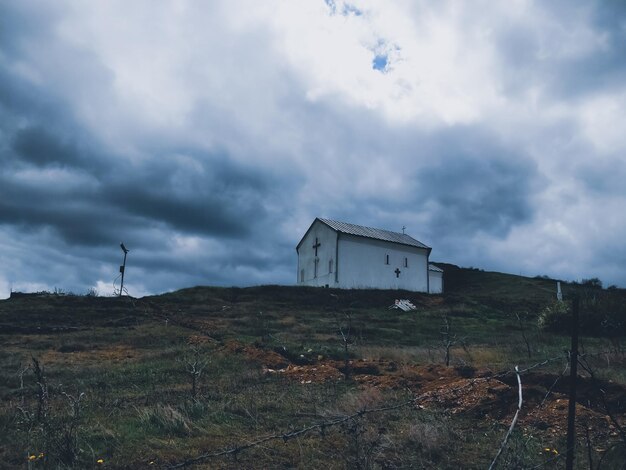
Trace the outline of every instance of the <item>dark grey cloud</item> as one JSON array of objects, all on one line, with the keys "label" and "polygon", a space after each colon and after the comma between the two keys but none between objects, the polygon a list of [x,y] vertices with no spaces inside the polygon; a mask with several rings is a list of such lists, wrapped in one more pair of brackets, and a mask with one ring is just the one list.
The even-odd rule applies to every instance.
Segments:
[{"label": "dark grey cloud", "polygon": [[24,50],[29,44],[33,37],[40,38],[45,41],[51,39],[52,27],[60,18],[60,13],[56,7],[52,4],[41,3],[35,9],[27,2],[21,2],[17,3],[9,2],[2,2],[0,5],[0,43],[3,53],[12,57],[20,57]]},{"label": "dark grey cloud", "polygon": [[242,237],[249,234],[256,221],[266,216],[262,201],[269,191],[267,186],[268,176],[239,168],[226,160],[218,159],[202,164],[203,174],[197,174],[190,170],[181,176],[184,181],[171,178],[172,172],[176,167],[176,163],[171,161],[167,164],[159,163],[156,168],[135,170],[130,180],[124,175],[107,187],[105,199],[117,207],[131,214],[148,219],[152,219],[168,224],[171,228],[189,233],[235,237]]},{"label": "dark grey cloud", "polygon": [[[498,239],[505,239],[512,229],[533,223],[537,210],[535,196],[546,182],[535,163],[520,150],[498,142],[498,138],[478,128],[460,126],[433,134],[412,134],[401,137],[392,132],[383,138],[379,133],[372,143],[365,137],[365,149],[356,144],[356,151],[384,153],[392,149],[395,155],[403,155],[405,163],[397,167],[403,183],[392,192],[373,189],[371,193],[363,197],[355,197],[338,206],[334,206],[322,215],[337,219],[399,231],[403,225],[407,226],[413,236],[432,245],[438,260],[456,256],[462,243],[480,234]],[[368,134],[368,129],[362,129],[364,135]]]},{"label": "dark grey cloud", "polygon": [[576,165],[575,172],[577,178],[584,184],[586,189],[594,193],[601,195],[621,195],[626,198],[626,186],[624,183],[626,180],[626,162],[619,156],[613,156],[615,157],[602,159],[598,158]]},{"label": "dark grey cloud", "polygon": [[464,234],[485,232],[498,237],[504,237],[512,227],[529,222],[533,217],[532,196],[539,183],[538,169],[526,156],[512,148],[496,144],[493,136],[484,135],[479,129],[463,129],[458,132],[446,132],[441,146],[430,153],[432,163],[421,169],[416,177],[416,188],[419,195],[413,202],[423,204],[431,201],[436,204],[431,228],[434,232]]},{"label": "dark grey cloud", "polygon": [[[141,225],[164,224],[183,233],[236,237],[246,236],[256,222],[266,216],[262,202],[269,192],[267,185],[269,177],[242,169],[221,158],[201,165],[204,171],[200,174],[191,169],[180,171],[175,161],[157,164],[152,167],[133,168],[129,171],[123,167],[112,166],[106,175],[95,177],[83,171],[69,177],[79,181],[85,175],[84,184],[70,184],[66,181],[26,182],[15,181],[15,175],[5,171],[0,176],[2,183],[2,200],[0,204],[0,222],[21,224],[27,226],[51,226],[69,242],[91,244],[109,243],[116,238],[112,233]],[[65,157],[73,152],[61,152],[53,140],[39,139],[32,144],[21,144],[19,156],[28,155],[20,161],[25,164],[31,163],[36,152],[51,157],[59,153]],[[42,161],[36,160],[33,166],[39,167]]]},{"label": "dark grey cloud", "polygon": [[[535,24],[527,17],[494,18],[481,12],[481,20],[492,29],[493,62],[487,72],[503,105],[478,103],[477,115],[468,117],[443,98],[424,104],[425,115],[407,119],[392,112],[403,97],[385,98],[389,108],[379,105],[387,90],[372,89],[373,97],[344,93],[346,85],[312,80],[296,65],[306,50],[285,49],[281,30],[270,20],[222,21],[228,6],[195,25],[193,15],[185,16],[184,34],[159,39],[178,28],[148,29],[150,41],[132,34],[141,24],[127,30],[106,18],[92,17],[61,2],[38,6],[27,1],[0,5],[0,285],[14,281],[24,286],[57,286],[80,292],[95,284],[110,286],[121,260],[120,240],[130,248],[128,279],[138,292],[156,292],[198,284],[237,285],[295,281],[295,244],[315,215],[399,231],[404,224],[412,235],[433,246],[435,259],[513,271],[528,258],[519,237],[546,247],[541,256],[563,257],[558,247],[564,238],[585,247],[593,233],[573,233],[571,222],[562,220],[564,237],[552,242],[544,230],[554,216],[549,204],[582,206],[598,199],[614,204],[625,196],[622,183],[626,170],[619,157],[620,149],[603,150],[603,158],[587,140],[581,116],[568,114],[575,104],[598,94],[623,93],[626,51],[623,6],[618,2],[558,2],[535,7],[548,22]],[[333,20],[359,21],[365,31],[376,16],[352,7],[350,3],[329,1],[325,12]],[[427,64],[411,64],[411,45],[384,38],[407,55],[377,78],[391,81],[402,67],[415,67],[415,73],[428,79]],[[569,55],[556,47],[561,39],[576,42],[577,28],[604,43]],[[598,268],[610,273],[614,282],[626,282],[626,274],[608,254],[592,248]],[[548,117],[527,115],[526,93],[539,88]],[[421,83],[400,87],[417,106],[431,97],[420,91]],[[380,31],[374,27],[364,69],[370,71]],[[441,3],[431,13],[445,22],[448,8]],[[493,244],[508,248],[505,262],[501,252],[489,253]],[[481,73],[471,72],[468,83],[480,86]],[[463,38],[465,23],[458,22],[455,33]],[[612,247],[620,236],[602,238]],[[624,227],[616,222],[616,234],[626,235]],[[473,94],[468,85],[458,96]],[[102,26],[106,35],[90,30]]]},{"label": "dark grey cloud", "polygon": [[[276,181],[271,172],[252,166],[243,167],[230,159],[226,151],[212,152],[188,146],[168,147],[172,141],[159,145],[150,140],[144,147],[156,153],[144,162],[129,162],[122,156],[104,152],[87,128],[75,122],[65,104],[58,102],[46,112],[40,113],[40,103],[55,102],[55,97],[46,96],[38,89],[39,98],[19,97],[20,79],[5,73],[10,79],[2,87],[9,91],[0,112],[7,122],[30,122],[35,124],[24,126],[8,125],[0,137],[4,166],[0,170],[0,229],[19,237],[16,242],[29,247],[22,250],[19,261],[22,272],[5,265],[5,277],[44,282],[48,285],[65,282],[74,285],[65,288],[80,291],[104,276],[96,266],[116,267],[117,244],[123,239],[132,250],[130,272],[146,282],[144,289],[156,291],[202,283],[237,284],[242,278],[233,274],[233,269],[243,265],[257,271],[265,262],[285,266],[265,237],[256,243],[268,252],[261,257],[240,247],[217,245],[220,253],[203,253],[191,259],[178,259],[166,242],[174,236],[198,236],[221,240],[234,240],[250,237],[261,227],[265,233],[273,233],[266,206],[274,198],[282,198],[281,191],[290,189],[290,184]],[[74,253],[76,257],[60,256],[54,261],[45,246],[55,246],[62,252]],[[68,271],[45,268],[54,263],[73,265]]]},{"label": "dark grey cloud", "polygon": [[[267,210],[273,199],[281,199],[291,184],[276,181],[270,172],[258,166],[236,164],[226,150],[210,151],[185,142],[138,129],[138,145],[151,156],[134,161],[103,146],[77,115],[72,102],[66,100],[69,89],[73,99],[91,100],[90,94],[97,86],[105,91],[111,86],[112,74],[91,54],[61,42],[54,32],[54,23],[61,16],[54,12],[31,15],[30,8],[10,8],[3,6],[2,51],[6,60],[0,70],[0,121],[3,125],[0,141],[2,167],[0,171],[0,230],[6,235],[6,244],[21,254],[5,266],[3,276],[28,282],[43,282],[50,285],[58,270],[45,268],[51,264],[74,266],[63,275],[66,281],[85,287],[102,277],[101,268],[116,264],[117,243],[123,239],[131,248],[132,269],[146,281],[144,289],[161,290],[209,279],[217,283],[235,283],[242,280],[231,273],[242,265],[256,271],[266,262],[282,263],[265,237],[254,244],[267,253],[261,255],[234,241],[249,237],[261,227],[265,233],[273,234],[272,222]],[[25,80],[16,67],[7,64],[40,60],[56,60],[58,69],[39,83]],[[172,239],[196,236],[215,241],[210,248],[221,250],[179,258],[170,244]],[[165,272],[179,277],[164,284],[155,280],[159,276],[166,277]]]},{"label": "dark grey cloud", "polygon": [[37,166],[78,166],[81,162],[81,155],[79,150],[75,146],[68,142],[61,142],[45,129],[38,127],[29,127],[27,128],[18,130],[14,136],[12,144],[13,149],[20,159],[27,163],[31,163]]},{"label": "dark grey cloud", "polygon": [[532,87],[538,87],[551,98],[564,99],[575,99],[601,90],[608,92],[620,89],[626,79],[626,31],[623,25],[626,14],[625,4],[621,2],[556,1],[541,5],[541,13],[552,20],[546,25],[539,20],[537,25],[520,18],[516,21],[510,19],[497,24],[494,40],[498,45],[498,54],[504,65],[503,76],[509,92],[525,91]]}]

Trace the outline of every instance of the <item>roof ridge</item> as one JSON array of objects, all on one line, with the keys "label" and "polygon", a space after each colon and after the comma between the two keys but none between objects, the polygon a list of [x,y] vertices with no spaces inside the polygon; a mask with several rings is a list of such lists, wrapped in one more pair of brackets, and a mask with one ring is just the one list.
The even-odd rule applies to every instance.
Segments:
[{"label": "roof ridge", "polygon": [[331,219],[319,218],[321,221],[326,222],[332,222],[362,228],[379,231],[382,231],[399,235],[405,235],[410,237],[410,235],[401,232],[397,232],[386,229],[384,229],[373,227],[366,226],[352,223],[339,221]]},{"label": "roof ridge", "polygon": [[317,220],[325,224],[335,231],[362,237],[369,238],[423,248],[431,250],[428,246],[407,234],[398,232],[355,224],[317,217]]}]

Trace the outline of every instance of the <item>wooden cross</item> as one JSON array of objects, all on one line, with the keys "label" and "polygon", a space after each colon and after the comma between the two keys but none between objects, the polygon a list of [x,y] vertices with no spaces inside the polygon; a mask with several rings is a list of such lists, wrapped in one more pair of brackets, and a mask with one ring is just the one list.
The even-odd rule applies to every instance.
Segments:
[{"label": "wooden cross", "polygon": [[394,272],[395,272],[397,278],[399,278],[399,275],[401,272],[398,267]]},{"label": "wooden cross", "polygon": [[318,242],[318,238],[316,236],[315,243],[312,247],[315,249],[315,255],[317,258],[318,254],[318,248],[322,245]]}]

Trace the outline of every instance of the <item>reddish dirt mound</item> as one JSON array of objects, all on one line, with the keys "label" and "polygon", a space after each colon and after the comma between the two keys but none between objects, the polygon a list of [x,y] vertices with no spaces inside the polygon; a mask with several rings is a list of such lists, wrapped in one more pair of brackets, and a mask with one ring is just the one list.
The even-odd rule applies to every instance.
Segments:
[{"label": "reddish dirt mound", "polygon": [[339,380],[344,376],[334,365],[326,363],[318,364],[317,365],[307,366],[290,365],[282,371],[287,376],[302,383],[308,383],[332,380]]},{"label": "reddish dirt mound", "polygon": [[234,353],[244,354],[249,359],[257,362],[264,366],[265,368],[274,370],[287,368],[289,361],[284,357],[273,351],[269,351],[258,348],[252,345],[246,345],[234,340],[232,340],[225,343],[222,349]]},{"label": "reddish dirt mound", "polygon": [[212,342],[212,340],[205,335],[190,335],[187,339],[187,341],[186,341],[188,345],[196,345],[208,343]]},{"label": "reddish dirt mound", "polygon": [[[500,378],[489,378],[487,371],[478,371],[475,378],[462,378],[457,375],[458,371],[435,366],[420,369],[435,372],[423,382],[421,389],[416,390],[418,404],[425,406],[433,405],[447,409],[453,413],[463,413],[479,419],[490,419],[508,423],[517,410],[519,394],[517,380],[513,374]],[[558,390],[569,390],[569,382],[553,374],[530,372],[522,376],[522,392],[523,402],[519,420],[522,425],[531,426],[539,430],[548,430],[552,433],[562,435],[567,431],[568,395]],[[594,383],[589,379],[581,377],[577,395],[577,423],[582,433],[588,427],[594,430],[595,436],[609,434],[615,437],[616,429],[607,416],[604,404],[600,405],[599,392],[600,388],[605,391],[607,405],[616,418],[622,422],[626,422],[623,409],[626,398],[626,387],[612,383]]]},{"label": "reddish dirt mound", "polygon": [[[415,395],[417,404],[424,407],[434,406],[444,408],[455,414],[460,413],[481,419],[488,419],[508,423],[516,412],[518,401],[518,383],[514,373],[493,379],[491,371],[474,369],[470,367],[446,367],[442,365],[417,366],[381,360],[349,360],[349,371],[351,379],[363,386],[367,387],[411,390]],[[568,408],[567,393],[569,387],[568,378],[541,372],[530,372],[522,375],[522,387],[523,403],[519,419],[520,424],[539,430],[561,435],[565,433]],[[600,398],[600,388],[604,391],[606,403],[620,422],[626,422],[626,386],[608,382],[595,382],[587,378],[581,378],[579,383],[577,411],[577,422],[582,432],[589,426],[595,436],[616,435],[616,430],[606,414],[603,402]],[[345,361],[323,360],[311,365],[296,365],[276,352],[264,350],[251,345],[245,345],[231,340],[223,346],[225,350],[243,354],[250,359],[261,363],[266,373],[279,373],[303,384],[342,380],[344,376]]]}]

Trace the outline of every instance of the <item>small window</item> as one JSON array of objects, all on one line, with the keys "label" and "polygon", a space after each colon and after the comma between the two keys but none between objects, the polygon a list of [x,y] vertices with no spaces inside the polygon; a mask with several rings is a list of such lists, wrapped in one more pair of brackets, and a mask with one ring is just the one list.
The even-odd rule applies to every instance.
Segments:
[{"label": "small window", "polygon": [[303,283],[304,281],[304,269],[301,269],[300,274],[300,282]]},{"label": "small window", "polygon": [[387,253],[385,256],[385,264],[388,265],[389,265],[389,256]]},{"label": "small window", "polygon": [[408,259],[406,256],[404,259],[404,267],[408,267]]},{"label": "small window", "polygon": [[333,261],[331,258],[329,261],[329,273],[332,273],[333,271]]}]

